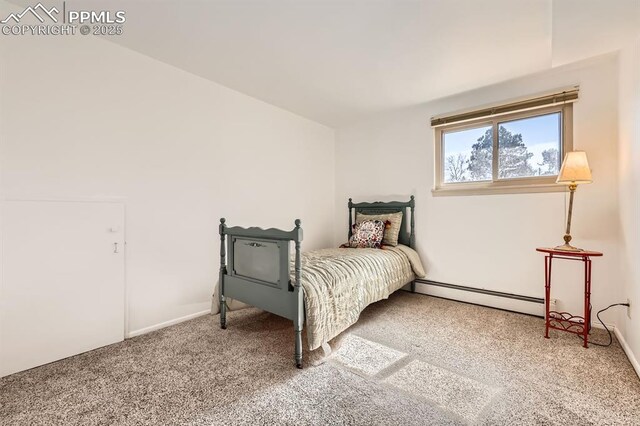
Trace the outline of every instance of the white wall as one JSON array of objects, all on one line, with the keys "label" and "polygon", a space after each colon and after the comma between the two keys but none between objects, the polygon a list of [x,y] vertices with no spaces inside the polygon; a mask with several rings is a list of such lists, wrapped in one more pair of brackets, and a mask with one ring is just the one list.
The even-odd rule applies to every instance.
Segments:
[{"label": "white wall", "polygon": [[[587,150],[595,183],[578,187],[574,209],[572,233],[576,245],[605,252],[605,258],[594,260],[593,279],[593,312],[620,299],[618,250],[617,133],[617,57],[609,55],[402,110],[391,111],[337,131],[336,154],[336,183],[337,241],[343,241],[347,217],[343,200],[352,196],[356,201],[386,198],[405,199],[411,194],[416,195],[416,221],[417,245],[428,270],[427,279],[531,296],[544,297],[543,256],[534,251],[536,247],[560,245],[564,233],[566,197],[563,193],[436,197],[430,193],[434,183],[434,134],[429,122],[431,116],[543,92],[580,83],[580,100],[574,105],[574,149]],[[553,297],[559,299],[559,308],[582,312],[582,271],[579,264],[555,262]],[[466,294],[467,300],[481,302],[480,296]],[[500,307],[517,309],[514,302]],[[615,323],[615,314],[604,317]]]},{"label": "white wall", "polygon": [[233,225],[293,228],[295,218],[302,218],[306,249],[331,245],[334,236],[326,231],[334,226],[334,130],[313,122],[93,36],[61,37],[23,37],[3,37],[0,55],[0,146],[2,196],[6,199],[122,198],[126,204],[127,272],[129,331],[134,331],[208,309],[219,266],[218,220],[222,215]]},{"label": "white wall", "polygon": [[[634,43],[622,50],[620,58],[619,114],[620,118],[619,136],[620,136],[619,166],[620,196],[620,215],[622,227],[621,238],[621,252],[622,270],[626,273],[623,277],[624,286],[623,293],[623,299],[629,298],[631,302],[631,319],[623,314],[620,329],[636,359],[640,361],[640,229],[639,225],[640,215],[640,37]],[[640,365],[636,365],[637,370]]]},{"label": "white wall", "polygon": [[552,0],[550,7],[552,25],[551,49],[553,66],[558,66],[609,52],[616,51],[631,40],[638,36],[640,27],[640,1],[634,0]]}]

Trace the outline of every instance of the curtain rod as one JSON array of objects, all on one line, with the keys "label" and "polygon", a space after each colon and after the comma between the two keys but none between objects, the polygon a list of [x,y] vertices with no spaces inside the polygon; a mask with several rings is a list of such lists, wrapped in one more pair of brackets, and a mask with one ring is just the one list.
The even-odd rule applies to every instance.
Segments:
[{"label": "curtain rod", "polygon": [[492,117],[498,115],[559,104],[578,101],[579,87],[575,87],[564,91],[516,102],[509,103],[451,115],[431,118],[431,126],[434,127],[476,119]]}]

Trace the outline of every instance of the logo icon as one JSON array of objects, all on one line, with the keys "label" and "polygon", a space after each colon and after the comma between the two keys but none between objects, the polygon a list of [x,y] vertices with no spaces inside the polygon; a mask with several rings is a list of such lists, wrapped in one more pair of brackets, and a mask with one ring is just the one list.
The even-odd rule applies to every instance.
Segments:
[{"label": "logo icon", "polygon": [[15,23],[19,23],[22,18],[26,15],[30,14],[36,17],[42,24],[46,21],[43,17],[47,17],[57,24],[58,20],[54,15],[59,13],[59,10],[55,7],[48,9],[39,2],[35,7],[29,6],[24,9],[21,13],[12,13],[8,15],[6,19],[0,21],[1,24],[8,24],[12,19]]}]

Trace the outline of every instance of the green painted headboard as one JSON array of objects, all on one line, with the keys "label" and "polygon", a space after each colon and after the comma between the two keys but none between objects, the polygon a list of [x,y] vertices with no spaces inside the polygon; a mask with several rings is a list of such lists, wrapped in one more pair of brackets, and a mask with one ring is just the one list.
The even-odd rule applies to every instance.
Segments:
[{"label": "green painted headboard", "polygon": [[[355,214],[359,213],[372,215],[377,214],[381,214],[403,212],[402,222],[399,237],[399,243],[415,249],[415,224],[414,217],[415,201],[414,196],[411,196],[409,201],[405,202],[391,201],[393,202],[370,202],[354,203],[350,197],[348,204],[349,212],[349,230],[348,234],[350,238],[352,234],[352,226],[355,221]],[[406,226],[409,222],[409,227]]]}]

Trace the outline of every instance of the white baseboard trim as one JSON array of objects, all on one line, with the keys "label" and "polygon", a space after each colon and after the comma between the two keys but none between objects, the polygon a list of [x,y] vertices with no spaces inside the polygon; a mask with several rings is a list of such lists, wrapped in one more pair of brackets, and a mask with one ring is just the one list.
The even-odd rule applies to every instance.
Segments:
[{"label": "white baseboard trim", "polygon": [[640,364],[636,358],[621,332],[620,332],[618,328],[614,328],[615,335],[623,349],[635,371],[640,379]]},{"label": "white baseboard trim", "polygon": [[[594,321],[592,320],[591,328],[596,328],[604,330],[606,328],[598,321]],[[614,324],[606,323],[606,327],[613,333],[615,332],[616,327]]]},{"label": "white baseboard trim", "polygon": [[157,324],[137,330],[131,331],[126,334],[125,338],[132,338],[138,336],[161,329],[170,326],[189,320],[205,315],[211,314],[211,310],[206,310],[187,315],[179,318],[174,319]]}]

